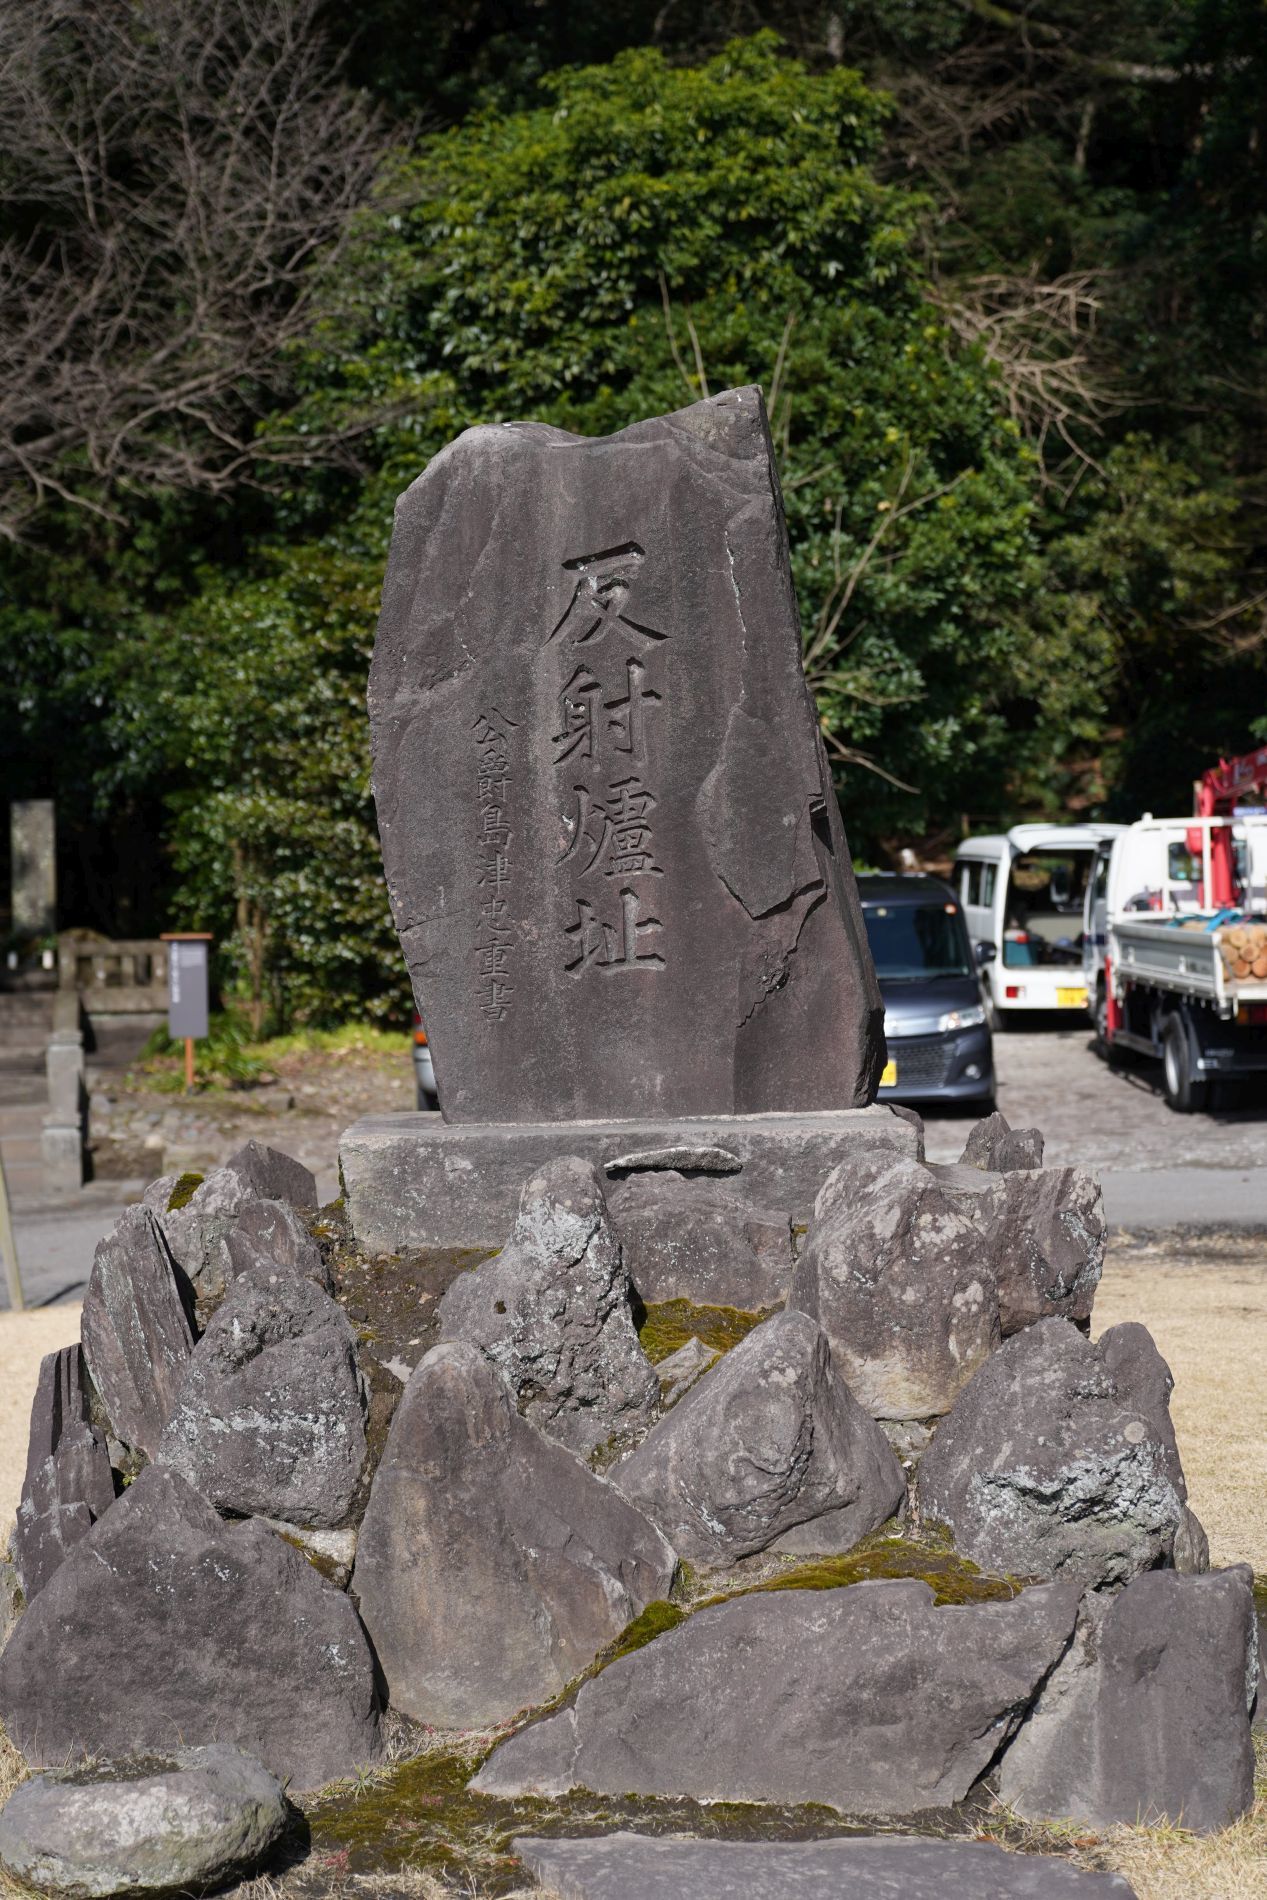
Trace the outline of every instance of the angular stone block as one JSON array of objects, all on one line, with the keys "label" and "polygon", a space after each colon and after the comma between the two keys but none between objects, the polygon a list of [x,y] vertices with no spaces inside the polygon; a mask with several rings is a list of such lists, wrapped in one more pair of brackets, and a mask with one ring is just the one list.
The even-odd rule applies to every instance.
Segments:
[{"label": "angular stone block", "polygon": [[0,1659],[0,1721],[31,1764],[60,1767],[80,1756],[114,1758],[221,1741],[236,1743],[300,1790],[312,1789],[378,1759],[380,1746],[374,1663],[349,1597],[321,1579],[300,1552],[254,1521],[228,1525],[174,1471],[147,1468],[67,1558],[21,1617]]},{"label": "angular stone block", "polygon": [[1016,1169],[1040,1169],[1043,1163],[1044,1138],[1040,1130],[1033,1127],[1013,1130],[1001,1112],[994,1111],[973,1127],[966,1141],[961,1160],[962,1164],[992,1172],[1004,1172]]},{"label": "angular stone block", "polygon": [[500,1247],[514,1221],[522,1182],[557,1156],[576,1155],[591,1161],[604,1178],[631,1178],[626,1161],[640,1151],[723,1149],[741,1164],[726,1177],[727,1190],[757,1206],[786,1209],[798,1225],[809,1223],[816,1197],[829,1174],[847,1156],[881,1143],[915,1156],[920,1131],[884,1105],[857,1110],[707,1118],[696,1121],[587,1121],[443,1125],[434,1114],[404,1113],[361,1118],[343,1133],[338,1154],[350,1221],[357,1240],[371,1253],[394,1253],[417,1247]]},{"label": "angular stone block", "polygon": [[930,1172],[980,1227],[986,1259],[998,1288],[1001,1332],[1005,1338],[1044,1317],[1062,1317],[1082,1323],[1089,1320],[1108,1241],[1101,1186],[1094,1173],[1078,1167],[985,1169],[970,1164],[933,1165]]},{"label": "angular stone block", "polygon": [[773,1309],[786,1299],[794,1264],[793,1241],[789,1214],[756,1207],[707,1178],[690,1180],[674,1170],[647,1170],[613,1186],[607,1201],[620,1239],[627,1273],[645,1304],[685,1299],[699,1305],[726,1306],[752,1311]]},{"label": "angular stone block", "polygon": [[488,1726],[555,1695],[652,1600],[668,1595],[677,1557],[659,1532],[619,1492],[517,1415],[504,1379],[473,1345],[453,1344],[435,1347],[412,1374],[393,1421],[361,1531],[353,1585],[388,1684],[393,1707],[439,1728]]},{"label": "angular stone block", "polygon": [[573,1707],[520,1731],[496,1749],[470,1784],[475,1791],[498,1795],[561,1794],[577,1786],[599,1793],[685,1796],[704,1801],[819,1802],[845,1813],[901,1815],[962,1800],[1011,1732],[1070,1637],[1078,1608],[1075,1590],[1041,1585],[1004,1604],[934,1608],[930,1586],[912,1579],[829,1590],[757,1592],[700,1610],[647,1646],[618,1660],[582,1686]]},{"label": "angular stone block", "polygon": [[369,687],[378,822],[393,912],[430,1037],[444,1115],[461,1123],[655,1113],[666,1117],[854,1107],[871,1100],[882,1064],[882,1009],[831,779],[801,661],[801,637],[776,472],[760,390],[744,387],[594,441],[528,422],[470,429],[435,458],[398,504]]},{"label": "angular stone block", "polygon": [[1074,1639],[1003,1758],[998,1784],[1002,1800],[1028,1819],[1072,1819],[1094,1827],[1168,1821],[1201,1834],[1226,1827],[1248,1811],[1254,1799],[1254,1757],[1250,1729],[1250,1705],[1258,1683],[1252,1573],[1246,1565],[1199,1577],[1157,1570],[1137,1577],[1115,1596],[1087,1593]]},{"label": "angular stone block", "polygon": [[221,1297],[233,1271],[227,1249],[227,1236],[252,1200],[282,1201],[303,1212],[317,1209],[316,1181],[310,1170],[286,1154],[251,1139],[221,1167],[211,1171],[181,1206],[170,1207],[172,1177],[165,1177],[147,1190],[144,1200],[155,1211],[173,1257],[192,1285],[201,1305],[212,1305]]},{"label": "angular stone block", "polygon": [[114,1502],[113,1476],[105,1440],[88,1422],[89,1408],[82,1351],[78,1344],[47,1355],[42,1361],[32,1408],[26,1472],[12,1540],[13,1557],[24,1595],[29,1602],[39,1593],[69,1550]]},{"label": "angular stone block", "polygon": [[98,1244],[82,1310],[81,1333],[86,1361],[117,1439],[153,1458],[184,1375],[194,1339],[164,1235],[150,1210],[143,1205],[127,1208],[112,1233]]},{"label": "angular stone block", "polygon": [[906,1496],[903,1473],[882,1431],[834,1371],[825,1334],[802,1313],[782,1313],[767,1319],[731,1350],[610,1474],[613,1483],[655,1522],[680,1554],[696,1562],[725,1565],[770,1546],[800,1552],[846,1551],[896,1512]]}]

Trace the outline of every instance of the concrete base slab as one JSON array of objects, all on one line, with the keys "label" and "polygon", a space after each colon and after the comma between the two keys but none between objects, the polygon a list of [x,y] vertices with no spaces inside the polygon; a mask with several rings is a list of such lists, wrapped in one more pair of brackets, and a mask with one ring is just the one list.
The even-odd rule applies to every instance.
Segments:
[{"label": "concrete base slab", "polygon": [[727,1189],[762,1207],[787,1211],[795,1223],[808,1224],[819,1188],[833,1168],[861,1143],[884,1142],[914,1156],[920,1154],[920,1128],[883,1105],[863,1109],[688,1119],[447,1125],[436,1114],[404,1113],[361,1118],[344,1133],[340,1145],[340,1170],[352,1227],[358,1241],[371,1253],[397,1253],[422,1246],[501,1247],[513,1224],[522,1182],[551,1158],[572,1154],[586,1157],[610,1180],[656,1166],[723,1179]]}]

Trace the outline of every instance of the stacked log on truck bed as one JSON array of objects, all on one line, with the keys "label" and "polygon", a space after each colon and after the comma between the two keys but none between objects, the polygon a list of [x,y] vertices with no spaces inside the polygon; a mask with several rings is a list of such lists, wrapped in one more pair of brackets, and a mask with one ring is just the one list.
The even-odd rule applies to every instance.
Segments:
[{"label": "stacked log on truck bed", "polygon": [[1267,980],[1267,923],[1241,923],[1222,927],[1218,932],[1217,941],[1228,978],[1236,980]]}]

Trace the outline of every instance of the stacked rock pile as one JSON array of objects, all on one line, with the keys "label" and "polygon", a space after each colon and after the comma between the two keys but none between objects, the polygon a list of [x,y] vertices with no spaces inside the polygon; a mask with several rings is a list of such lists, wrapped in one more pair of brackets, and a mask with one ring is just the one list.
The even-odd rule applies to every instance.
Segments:
[{"label": "stacked rock pile", "polygon": [[[1251,1574],[1243,1566],[1211,1574],[1169,1421],[1170,1373],[1142,1326],[1088,1333],[1106,1237],[1098,1186],[1082,1171],[1041,1167],[1041,1138],[993,1116],[951,1168],[870,1143],[825,1180],[799,1251],[788,1216],[747,1205],[684,1149],[612,1186],[582,1159],[555,1160],[525,1184],[516,1225],[499,1255],[452,1280],[439,1305],[439,1342],[395,1383],[348,1321],[317,1226],[313,1177],[286,1157],[251,1143],[207,1179],[158,1182],[98,1248],[83,1312],[82,1343],[43,1362],[12,1560],[23,1604],[0,1657],[0,1720],[33,1766],[142,1756],[175,1787],[214,1770],[251,1808],[225,1866],[277,1832],[247,1756],[298,1793],[379,1761],[384,1709],[446,1731],[510,1726],[471,1784],[490,1795],[598,1793],[825,1804],[850,1815],[903,1816],[961,1801],[985,1777],[1021,1815],[1104,1823],[1166,1817],[1203,1830],[1230,1824],[1252,1799],[1251,1701],[1257,1685]],[[995,1600],[942,1604],[916,1575],[830,1588],[798,1587],[798,1563],[839,1558],[886,1525],[892,1537],[949,1537],[960,1556],[1002,1580]],[[638,1336],[643,1309],[683,1299],[746,1309],[729,1352],[696,1338],[656,1366]],[[0,1859],[58,1885],[30,1841],[17,1800],[0,1820]],[[73,1776],[22,1792],[30,1811],[61,1798],[98,1813]],[[594,1667],[635,1620],[655,1638]]]}]

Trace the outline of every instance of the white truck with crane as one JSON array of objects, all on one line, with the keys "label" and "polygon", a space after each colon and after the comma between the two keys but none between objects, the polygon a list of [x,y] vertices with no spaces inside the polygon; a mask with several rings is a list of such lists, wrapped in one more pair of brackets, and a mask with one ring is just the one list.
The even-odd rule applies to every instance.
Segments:
[{"label": "white truck with crane", "polygon": [[1222,761],[1198,783],[1194,818],[1143,819],[1098,847],[1087,886],[1083,930],[1083,968],[1101,1052],[1110,1059],[1123,1049],[1161,1061],[1165,1100],[1178,1113],[1206,1108],[1213,1086],[1222,1078],[1267,1076],[1267,813],[1242,807],[1244,794],[1267,789],[1266,747],[1241,759]]}]

